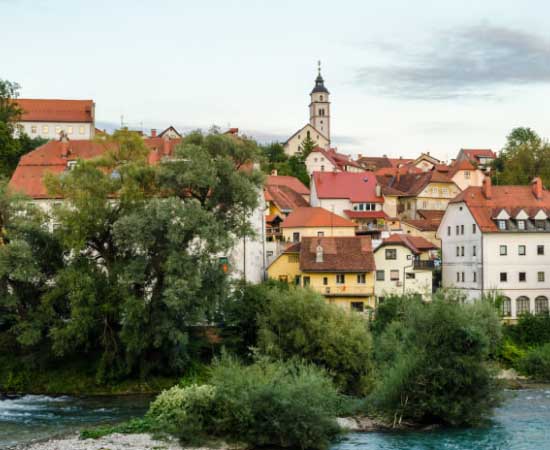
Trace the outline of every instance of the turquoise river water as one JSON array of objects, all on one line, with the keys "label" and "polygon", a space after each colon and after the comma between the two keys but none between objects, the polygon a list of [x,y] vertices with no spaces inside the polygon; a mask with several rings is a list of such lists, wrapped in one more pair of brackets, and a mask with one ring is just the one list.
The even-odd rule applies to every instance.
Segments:
[{"label": "turquoise river water", "polygon": [[[550,389],[532,389],[534,390],[509,391],[505,393],[506,401],[496,412],[492,424],[486,428],[455,430],[439,430],[428,432],[350,434],[334,445],[331,450],[513,450],[550,450]],[[13,399],[0,399],[0,448],[5,449],[15,444],[62,434],[95,424],[114,422],[143,414],[150,399],[142,397],[119,397],[81,398],[34,396],[30,395]]]}]

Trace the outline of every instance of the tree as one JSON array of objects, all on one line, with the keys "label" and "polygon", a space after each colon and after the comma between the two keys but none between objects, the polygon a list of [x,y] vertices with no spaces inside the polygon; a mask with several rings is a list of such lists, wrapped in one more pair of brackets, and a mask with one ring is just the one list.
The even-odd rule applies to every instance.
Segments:
[{"label": "tree", "polygon": [[550,182],[550,144],[539,136],[536,132],[529,128],[516,128],[508,135],[506,145],[493,165],[495,172],[495,182],[498,184],[508,184],[525,185],[530,183],[534,177],[540,176],[545,184]]},{"label": "tree", "polygon": [[226,292],[226,276],[218,267],[216,254],[228,252],[237,236],[251,231],[247,218],[256,204],[262,176],[251,165],[259,157],[255,142],[214,133],[206,135],[197,132],[187,136],[175,152],[174,158],[157,166],[148,166],[146,159],[149,152],[140,136],[120,130],[104,142],[106,149],[104,156],[95,160],[79,161],[75,169],[59,177],[50,176],[46,182],[51,191],[65,198],[65,203],[53,211],[58,236],[69,258],[62,270],[56,273],[54,286],[44,298],[56,320],[50,331],[54,353],[61,356],[99,348],[102,354],[97,376],[103,380],[135,372],[144,375],[152,372],[181,372],[189,360],[188,327],[215,317]]},{"label": "tree", "polygon": [[307,157],[316,146],[316,144],[311,138],[309,134],[307,134],[306,138],[303,140],[300,146],[300,156],[301,160],[305,162],[305,160]]}]

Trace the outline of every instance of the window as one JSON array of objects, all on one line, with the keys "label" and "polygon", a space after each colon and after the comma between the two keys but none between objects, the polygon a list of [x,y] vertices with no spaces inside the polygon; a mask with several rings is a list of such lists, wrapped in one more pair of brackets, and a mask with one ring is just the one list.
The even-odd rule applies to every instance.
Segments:
[{"label": "window", "polygon": [[451,228],[449,225],[447,228],[447,235],[450,236],[451,234]]},{"label": "window", "polygon": [[463,245],[461,248],[461,256],[464,257],[465,255],[465,248]]},{"label": "window", "polygon": [[59,134],[61,132],[61,128],[60,126],[56,126],[55,129],[56,134]]},{"label": "window", "polygon": [[441,190],[441,194],[443,195],[447,195],[448,193],[448,189],[446,188],[442,188]]},{"label": "window", "polygon": [[427,209],[427,201],[423,201],[422,204],[423,209]]},{"label": "window", "polygon": [[459,226],[461,227],[461,235],[464,235],[465,228],[464,225]]},{"label": "window", "polygon": [[324,286],[328,285],[328,277],[323,277],[323,285],[326,285]]},{"label": "window", "polygon": [[505,245],[500,245],[500,255],[502,256],[506,256],[507,254],[507,246]]},{"label": "window", "polygon": [[393,281],[398,281],[399,279],[399,270],[391,270],[390,273],[390,280]]},{"label": "window", "polygon": [[523,256],[527,255],[526,254],[526,246],[524,245],[519,245],[518,248],[518,255]]},{"label": "window", "polygon": [[337,274],[336,277],[336,284],[345,284],[345,274]]},{"label": "window", "polygon": [[288,283],[288,276],[286,275],[280,275],[279,277],[279,281],[283,282]]},{"label": "window", "polygon": [[474,256],[475,257],[477,253],[477,249],[475,245],[472,248],[472,256]]},{"label": "window", "polygon": [[308,276],[304,276],[303,279],[303,286],[305,287],[310,286],[310,277]]},{"label": "window", "polygon": [[456,275],[456,282],[459,283],[460,281],[460,272],[457,272]]},{"label": "window", "polygon": [[477,281],[477,272],[475,271],[471,274],[473,275],[472,280],[475,284]]},{"label": "window", "polygon": [[545,225],[546,221],[544,220],[535,220],[535,225],[538,231],[539,230],[545,230]]},{"label": "window", "polygon": [[357,277],[357,284],[365,284],[366,282],[366,274],[362,273],[364,274],[358,274]]},{"label": "window", "polygon": [[388,260],[396,260],[397,258],[397,250],[395,249],[386,249],[385,252],[385,259]]},{"label": "window", "polygon": [[460,228],[457,224],[456,226],[456,235],[459,235],[460,233]]},{"label": "window", "polygon": [[466,179],[470,179],[471,172],[469,171],[464,171],[464,178]]},{"label": "window", "polygon": [[49,132],[49,127],[47,126],[43,126],[42,129],[42,133],[44,134],[48,134]]},{"label": "window", "polygon": [[517,226],[519,230],[525,230],[526,228],[526,224],[525,220],[518,220],[517,222]]},{"label": "window", "polygon": [[82,135],[85,133],[85,128],[84,126],[80,126],[79,129],[79,134]]},{"label": "window", "polygon": [[294,279],[294,283],[296,286],[300,286],[301,282],[301,277],[300,275],[296,275]]},{"label": "window", "polygon": [[548,314],[549,309],[549,305],[547,297],[541,296],[535,298],[535,314]]},{"label": "window", "polygon": [[519,277],[519,282],[526,282],[526,272],[519,272],[519,276],[518,279]]},{"label": "window", "polygon": [[360,312],[364,312],[364,302],[351,302],[351,310],[353,311]]},{"label": "window", "polygon": [[501,309],[501,314],[503,317],[507,317],[511,316],[511,299],[507,297],[502,298]]},{"label": "window", "polygon": [[300,241],[300,233],[298,232],[293,232],[293,242],[296,243]]},{"label": "window", "polygon": [[324,172],[325,170],[325,166],[323,165],[321,165],[321,171]]},{"label": "window", "polygon": [[385,271],[383,270],[377,270],[376,273],[376,281],[384,281],[385,279]]},{"label": "window", "polygon": [[543,271],[539,271],[537,274],[537,278],[538,282],[544,282],[545,280],[545,272]]},{"label": "window", "polygon": [[476,234],[476,232],[477,228],[475,223],[473,224],[472,225],[472,234]]},{"label": "window", "polygon": [[73,160],[67,162],[67,168],[68,170],[72,170],[76,167],[77,163],[77,161]]},{"label": "window", "polygon": [[413,272],[409,273],[406,273],[406,279],[415,279],[415,273]]},{"label": "window", "polygon": [[499,230],[506,230],[507,228],[506,224],[506,220],[498,220],[497,222]]},{"label": "window", "polygon": [[322,231],[318,231],[317,233],[317,237],[324,237],[324,232]]},{"label": "window", "polygon": [[465,282],[465,272],[462,272],[461,275],[461,281],[464,282]]},{"label": "window", "polygon": [[518,316],[529,312],[530,308],[529,302],[529,298],[525,296],[521,296],[516,299],[516,315]]},{"label": "window", "polygon": [[69,135],[73,134],[73,128],[72,126],[68,126],[67,131],[67,132]]},{"label": "window", "polygon": [[544,255],[544,245],[537,245],[537,255]]},{"label": "window", "polygon": [[507,272],[500,272],[500,282],[507,282]]},{"label": "window", "polygon": [[299,263],[299,255],[297,254],[290,254],[288,258],[289,263]]},{"label": "window", "polygon": [[460,255],[460,248],[458,245],[456,248],[456,256],[459,257]]},{"label": "window", "polygon": [[37,126],[33,125],[32,127],[31,125],[31,132],[32,134],[36,134],[37,132]]},{"label": "window", "polygon": [[323,95],[320,95],[320,101],[323,101]]}]

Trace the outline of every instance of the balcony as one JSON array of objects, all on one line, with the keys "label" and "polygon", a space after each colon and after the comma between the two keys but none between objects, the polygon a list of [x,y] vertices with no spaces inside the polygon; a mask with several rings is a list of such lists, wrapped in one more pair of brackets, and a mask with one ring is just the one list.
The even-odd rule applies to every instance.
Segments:
[{"label": "balcony", "polygon": [[327,297],[336,296],[340,297],[343,296],[365,296],[365,297],[374,295],[374,287],[370,286],[353,284],[348,284],[338,285],[332,284],[334,285],[309,286],[314,290],[322,294]]},{"label": "balcony", "polygon": [[434,270],[435,268],[435,261],[431,260],[415,260],[413,264],[414,271],[415,270]]}]

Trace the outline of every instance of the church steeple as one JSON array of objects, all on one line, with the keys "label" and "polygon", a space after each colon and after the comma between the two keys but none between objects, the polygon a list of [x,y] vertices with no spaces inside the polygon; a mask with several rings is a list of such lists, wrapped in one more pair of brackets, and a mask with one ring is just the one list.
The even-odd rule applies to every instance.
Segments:
[{"label": "church steeple", "polygon": [[315,80],[315,85],[310,94],[311,101],[309,106],[310,110],[310,123],[315,129],[321,133],[330,141],[330,106],[329,97],[330,93],[324,84],[324,80],[321,74],[321,62],[318,60],[318,74]]}]

